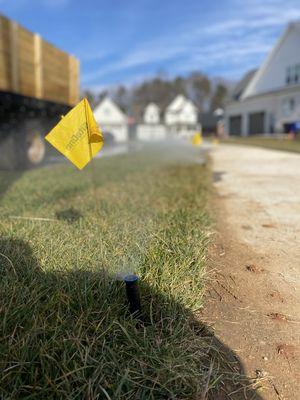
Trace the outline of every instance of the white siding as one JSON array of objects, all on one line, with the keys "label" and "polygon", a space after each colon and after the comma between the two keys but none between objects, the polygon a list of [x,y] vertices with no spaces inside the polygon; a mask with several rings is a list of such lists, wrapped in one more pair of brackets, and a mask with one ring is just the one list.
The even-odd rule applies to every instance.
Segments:
[{"label": "white siding", "polygon": [[155,104],[154,103],[150,103],[145,109],[144,116],[144,123],[147,124],[159,124],[160,122],[160,111],[159,107]]},{"label": "white siding", "polygon": [[244,99],[248,97],[282,88],[286,86],[286,73],[289,66],[300,64],[300,23],[294,23],[289,26],[283,36],[278,42],[272,51],[269,56],[256,73],[245,91],[243,98]]},{"label": "white siding", "polygon": [[169,106],[165,113],[165,123],[168,125],[197,125],[198,114],[197,109],[191,101],[187,99],[183,96],[177,96]]},{"label": "white siding", "polygon": [[164,140],[166,137],[166,127],[163,125],[153,125],[147,124],[149,125],[138,125],[137,130],[137,139],[142,141],[146,141],[150,142]]},{"label": "white siding", "polygon": [[[229,104],[226,108],[225,125],[226,131],[229,135],[229,118],[232,116],[242,115],[242,135],[246,136],[251,133],[248,126],[249,114],[259,112],[265,112],[266,115],[265,120],[265,133],[270,133],[272,124],[275,132],[283,132],[283,124],[290,122],[300,121],[300,88],[290,88],[278,92],[251,98],[241,101]],[[293,99],[294,103],[294,110],[287,114],[284,104],[284,101]]]},{"label": "white siding", "polygon": [[238,116],[242,116],[242,135],[247,135],[253,133],[249,131],[249,116],[253,113],[264,113],[264,133],[279,132],[284,132],[284,124],[294,123],[300,120],[300,76],[298,84],[288,84],[286,81],[288,67],[300,65],[300,22],[290,24],[283,35],[274,47],[270,54],[251,80],[245,90],[240,100],[227,105],[225,112],[225,126],[226,132],[230,134],[229,123],[230,117]]},{"label": "white siding", "polygon": [[113,101],[108,98],[106,98],[95,108],[94,113],[95,118],[101,129],[104,133],[107,132],[111,133],[113,135],[116,142],[123,142],[128,140],[128,134],[127,117]]}]

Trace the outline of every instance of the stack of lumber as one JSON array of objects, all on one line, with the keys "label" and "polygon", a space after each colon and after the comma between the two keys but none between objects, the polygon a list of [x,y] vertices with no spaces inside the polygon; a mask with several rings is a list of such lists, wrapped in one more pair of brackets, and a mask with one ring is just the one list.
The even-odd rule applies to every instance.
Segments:
[{"label": "stack of lumber", "polygon": [[73,105],[77,103],[79,98],[79,63],[76,58],[58,49],[43,39],[38,35],[32,33],[13,21],[5,17],[0,15],[0,91],[16,93],[22,95],[64,104]]}]

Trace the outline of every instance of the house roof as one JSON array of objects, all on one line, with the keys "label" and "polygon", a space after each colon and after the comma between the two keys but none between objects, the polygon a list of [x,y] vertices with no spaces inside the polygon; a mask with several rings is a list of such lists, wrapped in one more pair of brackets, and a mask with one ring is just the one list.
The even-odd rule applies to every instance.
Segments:
[{"label": "house roof", "polygon": [[243,94],[246,88],[251,80],[254,76],[257,70],[258,69],[253,69],[249,71],[248,71],[236,85],[233,90],[231,94],[232,101],[233,100],[239,100],[240,98]]},{"label": "house roof", "polygon": [[154,109],[155,108],[159,113],[160,109],[160,108],[156,103],[152,102],[148,104],[145,108],[146,111],[149,107],[150,108]]},{"label": "house roof", "polygon": [[175,98],[169,105],[166,109],[167,112],[171,112],[176,113],[180,112],[187,104],[192,105],[193,108],[197,109],[196,107],[191,100],[187,99],[186,97],[182,95],[179,95],[175,97]]},{"label": "house roof", "polygon": [[240,97],[242,100],[246,98],[256,94],[255,89],[256,85],[263,75],[271,63],[273,58],[280,48],[289,34],[293,30],[300,30],[300,21],[296,21],[289,23],[283,34],[279,39],[265,60],[260,67],[249,81],[245,89]]},{"label": "house roof", "polygon": [[98,122],[107,123],[123,123],[127,122],[127,117],[125,113],[121,110],[119,106],[108,97],[106,97],[95,107],[94,112],[95,117]]}]

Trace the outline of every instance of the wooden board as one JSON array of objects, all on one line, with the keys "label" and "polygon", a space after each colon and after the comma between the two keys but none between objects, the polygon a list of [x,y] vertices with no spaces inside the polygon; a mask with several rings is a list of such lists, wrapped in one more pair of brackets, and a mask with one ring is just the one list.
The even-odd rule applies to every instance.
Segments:
[{"label": "wooden board", "polygon": [[9,91],[23,95],[65,104],[72,105],[76,104],[79,100],[79,64],[78,60],[47,42],[31,32],[5,17],[0,15],[0,91]]}]

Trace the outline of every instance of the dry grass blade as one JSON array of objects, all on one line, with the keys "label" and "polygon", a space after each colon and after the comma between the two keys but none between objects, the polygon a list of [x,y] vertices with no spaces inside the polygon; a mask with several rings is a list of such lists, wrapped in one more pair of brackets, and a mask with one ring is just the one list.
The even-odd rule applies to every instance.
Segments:
[{"label": "dry grass blade", "polygon": [[201,396],[200,400],[205,400],[208,392],[210,380],[211,379],[211,375],[213,370],[214,362],[214,360],[212,360],[210,366],[208,373],[205,387],[201,395]]}]

